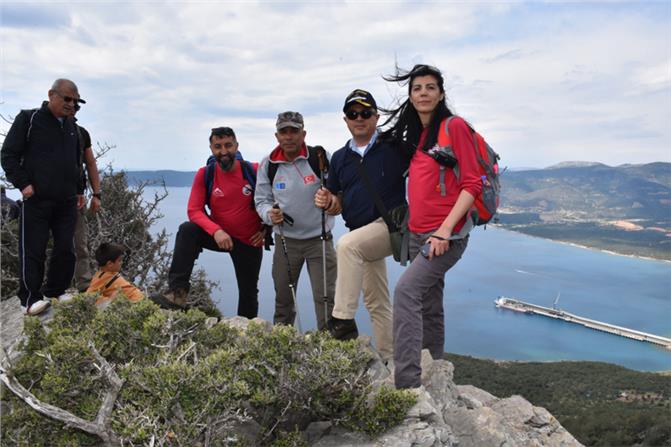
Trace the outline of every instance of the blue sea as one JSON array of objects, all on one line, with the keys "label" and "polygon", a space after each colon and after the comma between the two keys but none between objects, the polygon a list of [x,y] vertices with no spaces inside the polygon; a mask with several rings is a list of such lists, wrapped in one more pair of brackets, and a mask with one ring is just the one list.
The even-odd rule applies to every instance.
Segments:
[{"label": "blue sea", "polygon": [[[601,332],[558,320],[496,308],[493,300],[502,295],[549,307],[560,293],[558,307],[570,313],[671,338],[671,263],[616,255],[536,238],[491,227],[477,228],[472,234],[465,256],[446,276],[445,298],[446,332],[446,351],[475,357],[505,360],[536,361],[584,360],[608,362],[643,371],[671,370],[671,351],[654,345]],[[220,287],[211,294],[225,316],[234,316],[237,308],[237,285],[229,255],[204,250],[197,262]],[[165,227],[172,236],[171,245],[179,224],[186,219],[186,205],[190,188],[170,187],[168,196],[159,207],[164,217],[155,229],[159,230]],[[259,317],[272,321],[274,305],[274,292],[271,274],[272,252],[264,252],[259,288]],[[308,278],[304,267],[297,289],[300,316],[304,330],[314,329],[316,325]],[[369,314],[361,303],[356,319],[361,333],[371,334]],[[388,275],[391,291],[404,268],[388,259]],[[336,239],[347,231],[339,217],[334,235]],[[146,197],[153,197],[153,188],[146,188]]]}]

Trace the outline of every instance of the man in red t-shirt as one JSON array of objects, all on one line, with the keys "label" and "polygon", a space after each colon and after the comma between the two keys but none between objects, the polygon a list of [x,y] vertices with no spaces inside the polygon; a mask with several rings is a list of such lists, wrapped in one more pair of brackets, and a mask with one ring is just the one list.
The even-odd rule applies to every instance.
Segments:
[{"label": "man in red t-shirt", "polygon": [[[250,318],[256,317],[258,312],[258,280],[262,257],[264,234],[262,222],[255,210],[253,189],[243,174],[242,161],[235,156],[239,146],[234,132],[229,126],[212,129],[209,139],[211,151],[216,160],[211,191],[208,204],[206,199],[207,189],[205,181],[206,167],[201,167],[195,175],[187,207],[189,220],[180,225],[176,238],[172,262],[169,273],[169,289],[166,293],[152,295],[151,299],[163,307],[174,308],[186,308],[190,277],[194,264],[203,248],[214,251],[227,252],[231,255],[239,290],[238,315]],[[206,202],[210,210],[209,215],[205,208]],[[253,164],[254,172],[259,164]]]}]

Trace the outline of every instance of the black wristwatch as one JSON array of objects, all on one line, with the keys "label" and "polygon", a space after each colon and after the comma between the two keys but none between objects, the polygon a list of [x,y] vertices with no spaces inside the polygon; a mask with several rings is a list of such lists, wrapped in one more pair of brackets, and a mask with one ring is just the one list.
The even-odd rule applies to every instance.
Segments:
[{"label": "black wristwatch", "polygon": [[99,192],[95,193],[92,193],[91,196],[100,200],[101,200],[101,193]]}]

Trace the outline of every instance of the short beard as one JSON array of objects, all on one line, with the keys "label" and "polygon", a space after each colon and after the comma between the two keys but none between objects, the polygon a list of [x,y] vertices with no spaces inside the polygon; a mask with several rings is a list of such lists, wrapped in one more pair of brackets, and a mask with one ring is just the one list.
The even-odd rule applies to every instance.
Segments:
[{"label": "short beard", "polygon": [[235,158],[228,156],[223,156],[217,159],[217,160],[220,167],[225,171],[231,171],[234,165]]}]

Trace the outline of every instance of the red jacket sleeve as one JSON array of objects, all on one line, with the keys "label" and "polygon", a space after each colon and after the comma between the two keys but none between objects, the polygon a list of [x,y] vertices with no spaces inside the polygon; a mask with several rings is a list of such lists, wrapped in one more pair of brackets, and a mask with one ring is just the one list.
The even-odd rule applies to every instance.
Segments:
[{"label": "red jacket sleeve", "polygon": [[204,177],[205,177],[205,167],[201,167],[197,172],[194,178],[187,206],[187,214],[190,221],[196,224],[209,234],[212,235],[218,230],[222,228],[212,220],[205,211],[205,203],[206,189]]},{"label": "red jacket sleeve", "polygon": [[460,191],[465,190],[474,197],[478,196],[482,189],[482,181],[479,174],[478,163],[473,140],[473,135],[470,129],[463,119],[456,117],[449,122],[448,128],[453,150],[458,161],[459,173],[458,183]]}]

